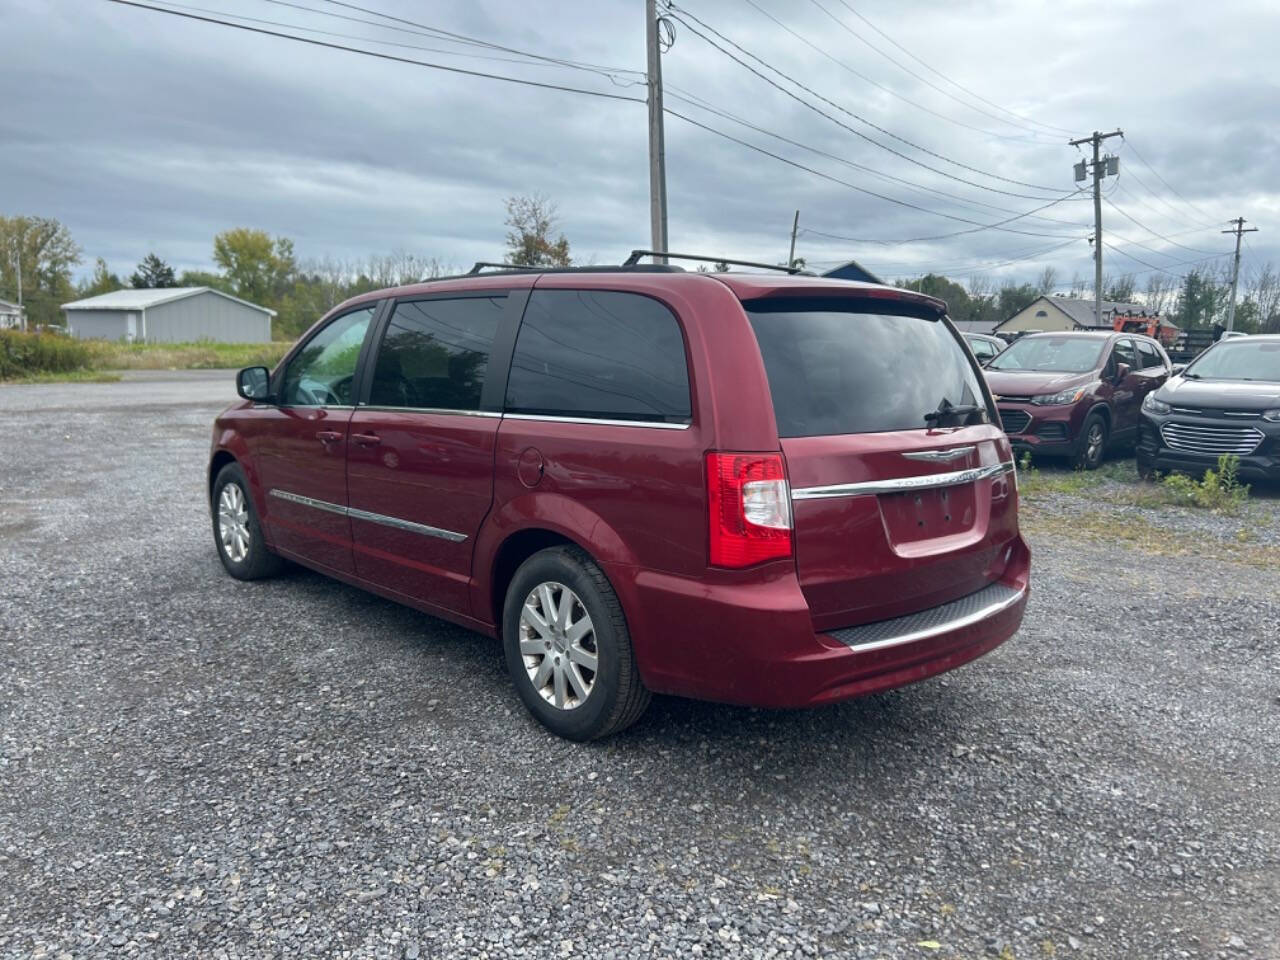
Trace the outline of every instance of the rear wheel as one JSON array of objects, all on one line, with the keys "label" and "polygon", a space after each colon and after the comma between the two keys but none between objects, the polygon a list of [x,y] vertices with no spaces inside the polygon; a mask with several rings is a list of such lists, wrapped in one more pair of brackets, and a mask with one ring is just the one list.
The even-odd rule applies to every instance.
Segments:
[{"label": "rear wheel", "polygon": [[1091,413],[1084,422],[1074,463],[1078,468],[1086,470],[1096,470],[1101,464],[1105,455],[1108,435],[1106,420],[1099,413]]},{"label": "rear wheel", "polygon": [[212,490],[213,524],[215,540],[223,566],[231,576],[243,580],[261,579],[278,573],[283,563],[279,557],[268,550],[249,493],[249,485],[239,464],[229,463],[219,471]]},{"label": "rear wheel", "polygon": [[635,723],[651,699],[640,678],[621,606],[603,571],[582,551],[573,547],[553,547],[531,556],[517,571],[508,588],[504,604],[503,639],[508,671],[525,706],[552,732],[569,739],[583,741],[611,735]]}]

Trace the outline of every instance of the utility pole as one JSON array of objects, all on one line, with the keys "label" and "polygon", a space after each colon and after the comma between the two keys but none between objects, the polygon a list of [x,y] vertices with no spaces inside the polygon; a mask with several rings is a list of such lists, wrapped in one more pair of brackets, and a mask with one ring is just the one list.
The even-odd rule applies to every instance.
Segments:
[{"label": "utility pole", "polygon": [[[649,131],[650,210],[651,218],[651,242],[653,251],[664,251],[668,250],[663,98],[661,68],[661,56],[657,0],[646,0],[647,92]],[[657,262],[666,263],[666,257],[660,257]]]},{"label": "utility pole", "polygon": [[[1118,157],[1110,156],[1104,158],[1100,156],[1100,144],[1108,138],[1124,135],[1119,128],[1112,132],[1104,134],[1096,131],[1089,137],[1069,141],[1069,145],[1076,146],[1091,142],[1093,154],[1092,161],[1093,193],[1095,220],[1094,248],[1095,264],[1095,327],[1101,328],[1102,277],[1103,271],[1101,198],[1101,182],[1104,176],[1118,173],[1119,163]],[[1077,182],[1085,179],[1084,174],[1085,162],[1081,161],[1075,168]]]},{"label": "utility pole", "polygon": [[788,267],[794,267],[795,263],[795,247],[797,235],[799,211],[798,209],[793,220],[793,227],[791,233],[789,254],[787,262]]},{"label": "utility pole", "polygon": [[1226,331],[1231,332],[1233,328],[1241,255],[1241,241],[1244,233],[1257,232],[1258,228],[1245,228],[1246,219],[1241,216],[1231,221],[1235,226],[1230,230],[1220,231],[1225,234],[1234,233],[1236,237],[1231,292],[1228,308]]}]

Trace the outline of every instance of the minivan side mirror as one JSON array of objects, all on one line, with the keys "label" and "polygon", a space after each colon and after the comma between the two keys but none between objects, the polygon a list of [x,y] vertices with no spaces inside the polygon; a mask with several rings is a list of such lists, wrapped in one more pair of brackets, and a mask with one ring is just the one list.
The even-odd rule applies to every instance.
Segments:
[{"label": "minivan side mirror", "polygon": [[270,401],[270,371],[264,366],[254,366],[241,369],[237,374],[236,382],[238,394],[243,398],[251,401],[260,402]]},{"label": "minivan side mirror", "polygon": [[1124,380],[1129,374],[1131,370],[1130,365],[1124,362],[1116,362],[1114,382],[1118,384]]},{"label": "minivan side mirror", "polygon": [[1186,364],[1177,363],[1171,365],[1171,376],[1176,376],[1181,374],[1186,368]]}]

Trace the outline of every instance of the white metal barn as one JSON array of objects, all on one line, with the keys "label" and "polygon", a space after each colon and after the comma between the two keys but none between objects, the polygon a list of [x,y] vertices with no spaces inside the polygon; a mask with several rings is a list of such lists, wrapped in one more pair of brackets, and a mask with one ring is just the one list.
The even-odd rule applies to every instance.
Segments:
[{"label": "white metal barn", "polygon": [[269,342],[271,338],[271,322],[275,311],[237,298],[208,287],[176,287],[149,289],[123,289],[62,305],[69,333],[77,338],[158,342],[192,342],[204,340],[220,342],[248,343]]}]

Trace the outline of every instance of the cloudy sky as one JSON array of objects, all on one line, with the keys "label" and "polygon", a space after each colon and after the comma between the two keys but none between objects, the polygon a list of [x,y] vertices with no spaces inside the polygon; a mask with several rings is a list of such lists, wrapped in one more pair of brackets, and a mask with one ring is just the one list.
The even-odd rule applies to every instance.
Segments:
[{"label": "cloudy sky", "polygon": [[[668,107],[718,133],[668,115],[666,127],[671,249],[781,262],[794,212],[801,210],[797,254],[819,264],[853,257],[891,278],[930,269],[958,277],[1029,278],[1051,264],[1064,280],[1091,275],[1092,206],[1073,181],[1074,137],[1123,127],[1127,138],[1106,143],[1122,159],[1120,176],[1106,180],[1104,216],[1107,273],[1174,273],[1231,247],[1219,230],[1240,214],[1262,229],[1245,247],[1245,267],[1280,260],[1280,72],[1275,63],[1280,7],[1274,0],[1221,0],[1216,4],[1082,0],[677,0],[674,44],[662,59]],[[124,275],[150,250],[179,267],[209,267],[213,234],[232,226],[253,226],[293,238],[301,258],[355,258],[399,249],[461,265],[503,254],[504,196],[537,192],[555,200],[576,257],[608,263],[649,242],[645,104],[502,82],[313,46],[96,0],[0,0],[0,213],[47,215],[65,221],[84,250],[86,270],[98,255]],[[410,59],[643,100],[645,55],[643,1],[191,0],[184,4],[144,2]]]}]

